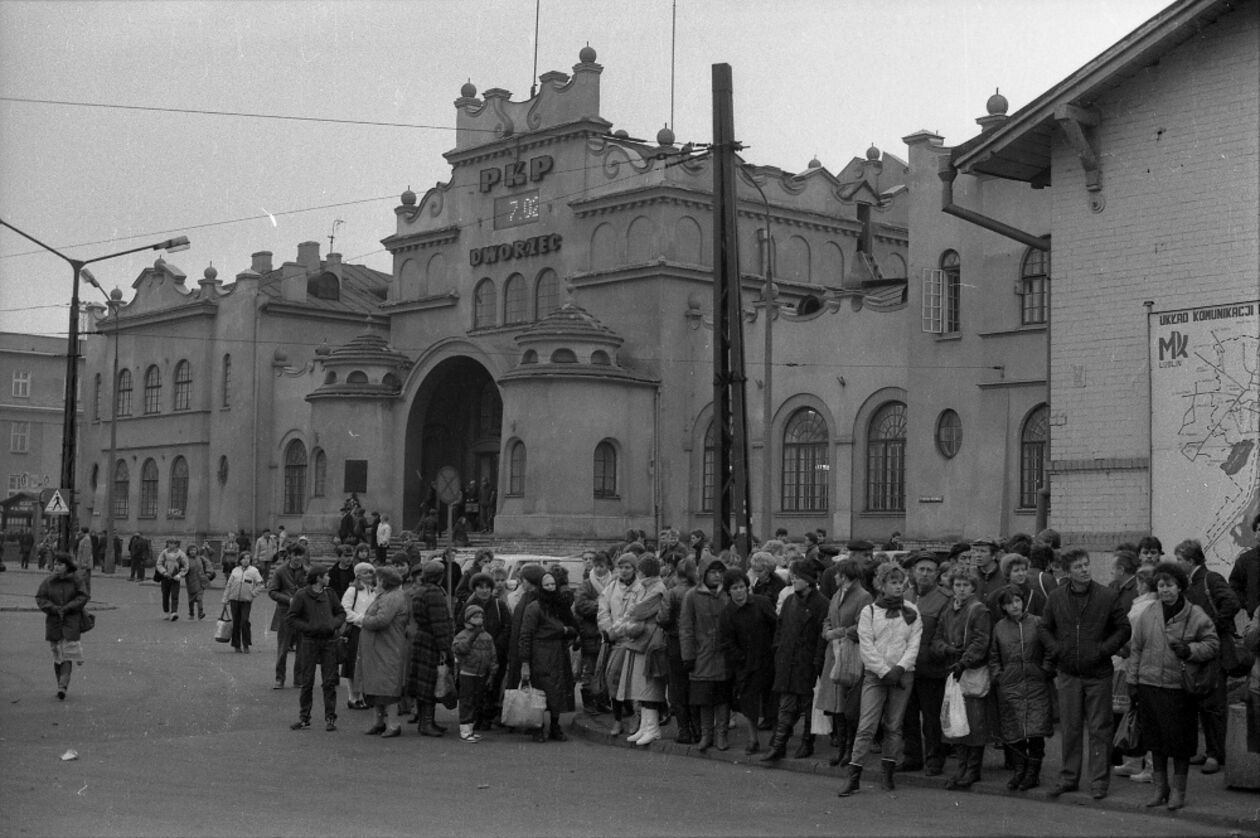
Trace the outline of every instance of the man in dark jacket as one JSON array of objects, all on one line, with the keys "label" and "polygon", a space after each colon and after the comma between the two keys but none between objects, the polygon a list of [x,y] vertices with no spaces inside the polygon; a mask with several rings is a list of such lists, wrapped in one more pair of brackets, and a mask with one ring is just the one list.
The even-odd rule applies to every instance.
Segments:
[{"label": "man in dark jacket", "polygon": [[[1206,558],[1200,542],[1196,540],[1186,540],[1177,545],[1174,552],[1177,561],[1189,576],[1189,584],[1185,592],[1185,598],[1202,609],[1212,619],[1221,643],[1223,666],[1227,664],[1226,645],[1242,643],[1236,636],[1235,617],[1241,606],[1237,596],[1221,574],[1208,570],[1205,564]],[[1205,743],[1205,753],[1191,758],[1191,764],[1201,764],[1203,774],[1216,774],[1225,761],[1226,735],[1228,712],[1227,690],[1228,678],[1223,670],[1212,692],[1198,699],[1198,716]]]},{"label": "man in dark jacket", "polygon": [[[289,553],[280,550],[276,555],[279,564],[271,574],[267,584],[268,595],[276,604],[270,629],[277,633],[277,656],[275,670],[276,681],[273,689],[281,689],[285,686],[286,664],[289,652],[293,649],[297,637],[292,631],[286,617],[293,597],[302,585],[303,556],[296,551]],[[293,684],[300,684],[300,657],[295,654]]]},{"label": "man in dark jacket", "polygon": [[811,702],[816,681],[822,669],[826,646],[821,630],[829,608],[829,602],[817,589],[818,572],[815,563],[800,558],[790,566],[790,581],[794,592],[784,600],[775,634],[774,647],[775,674],[774,690],[779,696],[779,713],[769,752],[761,760],[771,762],[785,757],[787,743],[798,718],[804,717],[801,743],[793,758],[805,758],[813,754],[813,735],[811,731]]},{"label": "man in dark jacket", "polygon": [[[949,671],[945,661],[933,650],[931,642],[920,643],[914,674],[914,682],[903,722],[904,764],[897,770],[912,771],[923,769],[928,777],[942,774],[948,748],[943,745],[940,719],[946,681]],[[951,594],[938,585],[939,558],[929,550],[910,554],[906,566],[915,584],[906,599],[915,604],[923,621],[923,638],[934,637],[941,612],[951,603]]]},{"label": "man in dark jacket", "polygon": [[1062,730],[1062,767],[1058,783],[1050,793],[1051,798],[1079,788],[1082,765],[1083,732],[1088,728],[1091,795],[1096,800],[1107,796],[1110,777],[1110,753],[1113,734],[1112,691],[1113,668],[1111,658],[1130,638],[1131,628],[1125,612],[1121,610],[1115,592],[1091,579],[1089,553],[1080,547],[1064,551],[1061,561],[1068,571],[1068,583],[1050,592],[1042,623],[1052,639],[1047,657],[1058,669],[1056,681]]},{"label": "man in dark jacket", "polygon": [[1250,521],[1249,531],[1254,539],[1253,546],[1240,554],[1235,561],[1229,577],[1229,584],[1244,608],[1248,617],[1254,615],[1260,603],[1260,514],[1256,514]]},{"label": "man in dark jacket", "polygon": [[297,675],[300,679],[299,707],[300,711],[299,721],[290,726],[292,730],[300,730],[309,727],[313,700],[313,691],[316,665],[320,668],[326,731],[335,731],[337,691],[339,676],[337,657],[338,632],[345,622],[345,611],[334,591],[328,585],[328,570],[318,568],[307,571],[307,587],[300,588],[292,597],[287,610],[285,620],[290,632],[299,636]]},{"label": "man in dark jacket", "polygon": [[128,550],[130,558],[130,572],[129,581],[145,581],[145,567],[151,556],[151,543],[137,531],[130,539],[128,545]]}]

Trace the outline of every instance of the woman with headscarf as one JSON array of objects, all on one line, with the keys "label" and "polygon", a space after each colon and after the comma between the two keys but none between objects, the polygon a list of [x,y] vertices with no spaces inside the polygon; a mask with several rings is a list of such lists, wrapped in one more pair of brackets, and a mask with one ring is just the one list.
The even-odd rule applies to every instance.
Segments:
[{"label": "woman with headscarf", "polygon": [[[979,579],[971,569],[959,568],[952,575],[953,600],[941,612],[933,642],[934,650],[950,669],[954,678],[960,678],[966,670],[988,665],[991,631],[991,620],[987,606],[978,599]],[[968,697],[964,701],[969,732],[965,737],[946,738],[946,742],[957,746],[959,760],[956,774],[945,783],[948,789],[967,789],[980,780],[983,752],[990,739],[987,702],[989,697]]]},{"label": "woman with headscarf", "polygon": [[839,586],[830,601],[827,617],[823,625],[823,637],[827,642],[822,675],[814,706],[832,718],[833,744],[837,750],[828,761],[832,767],[850,763],[853,741],[856,736],[860,711],[862,690],[860,682],[849,688],[832,679],[831,673],[835,667],[839,644],[843,642],[858,644],[858,615],[864,607],[872,602],[872,597],[862,584],[863,570],[860,562],[852,558],[846,558],[837,565],[837,580]]},{"label": "woman with headscarf", "polygon": [[758,728],[761,712],[771,712],[762,706],[763,697],[773,682],[773,640],[777,616],[772,602],[768,597],[750,592],[747,575],[737,569],[725,571],[722,584],[729,599],[722,613],[720,627],[721,646],[731,678],[732,704],[744,717],[748,735],[744,753],[750,755],[759,752]]},{"label": "woman with headscarf", "polygon": [[367,705],[363,698],[362,677],[356,665],[357,650],[360,639],[362,621],[367,609],[376,597],[376,568],[368,561],[362,561],[354,565],[352,582],[341,595],[341,602],[347,616],[343,631],[345,654],[341,674],[347,681],[348,695],[347,708],[352,709],[367,709]]},{"label": "woman with headscarf", "polygon": [[41,582],[36,595],[36,604],[45,615],[45,638],[50,644],[58,686],[57,699],[64,700],[68,689],[74,664],[84,662],[80,638],[82,624],[85,619],[84,608],[90,597],[81,579],[76,572],[77,566],[68,553],[59,552],[54,555],[51,574]]},{"label": "woman with headscarf", "polygon": [[624,622],[627,615],[643,596],[644,588],[637,578],[637,556],[630,552],[623,552],[615,561],[615,580],[607,585],[600,599],[598,624],[609,650],[605,665],[605,677],[614,716],[614,725],[608,732],[615,737],[626,731],[622,721],[633,716],[633,703],[619,699],[618,686],[632,638],[614,629]]},{"label": "woman with headscarf", "polygon": [[439,737],[446,731],[435,725],[436,693],[438,667],[451,661],[451,647],[454,635],[452,617],[447,605],[445,590],[441,587],[447,568],[441,561],[430,560],[421,567],[420,580],[412,599],[411,615],[415,625],[415,632],[411,648],[411,665],[407,680],[407,694],[417,701],[418,731],[422,736]]},{"label": "woman with headscarf", "polygon": [[689,675],[689,694],[693,710],[700,718],[701,735],[697,748],[701,753],[716,744],[718,750],[727,751],[730,705],[729,676],[721,646],[720,626],[722,613],[729,600],[722,582],[727,569],[722,559],[713,559],[701,572],[700,583],[692,588],[683,599],[679,624],[680,649],[684,667]]},{"label": "woman with headscarf", "polygon": [[360,680],[363,700],[375,710],[375,723],[365,733],[389,738],[401,735],[401,722],[399,716],[399,702],[404,690],[408,646],[405,632],[410,618],[408,597],[402,591],[402,577],[394,568],[385,566],[376,570],[377,592],[359,620],[360,632],[355,670],[356,678]]},{"label": "woman with headscarf", "polygon": [[252,631],[250,616],[253,601],[264,589],[265,584],[258,569],[252,565],[252,558],[249,551],[242,551],[238,554],[237,565],[226,578],[222,602],[228,606],[232,623],[231,646],[237,653],[249,653],[252,642]]},{"label": "woman with headscarf", "polygon": [[521,680],[546,694],[546,708],[550,718],[550,727],[540,727],[534,733],[534,742],[544,742],[548,739],[566,741],[567,737],[560,725],[559,715],[575,710],[573,673],[569,649],[578,636],[577,621],[553,574],[546,571],[541,578],[535,599],[526,605],[522,620],[519,651]]},{"label": "woman with headscarf", "polygon": [[[1201,607],[1188,601],[1185,595],[1190,580],[1184,569],[1175,562],[1163,562],[1156,567],[1154,573],[1157,601],[1139,614],[1134,625],[1127,667],[1127,680],[1132,700],[1136,701],[1143,748],[1151,752],[1154,795],[1145,805],[1150,808],[1166,804],[1170,811],[1185,806],[1189,763],[1198,745],[1197,711],[1199,700],[1184,688],[1183,669],[1205,665],[1220,655],[1220,641],[1213,620]],[[1173,760],[1174,772],[1169,786],[1168,758]]]}]

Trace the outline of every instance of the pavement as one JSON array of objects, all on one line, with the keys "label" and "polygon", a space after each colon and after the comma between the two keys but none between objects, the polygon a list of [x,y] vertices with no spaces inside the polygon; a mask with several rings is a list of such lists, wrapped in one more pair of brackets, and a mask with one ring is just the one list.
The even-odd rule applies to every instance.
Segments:
[{"label": "pavement", "polygon": [[[1227,789],[1225,769],[1213,775],[1203,775],[1197,767],[1190,767],[1186,807],[1174,813],[1163,807],[1147,809],[1144,803],[1153,795],[1151,784],[1131,782],[1127,777],[1113,776],[1107,798],[1097,801],[1090,796],[1087,782],[1079,791],[1064,794],[1056,800],[1049,796],[1061,768],[1060,743],[1058,735],[1047,740],[1040,787],[1024,792],[1011,792],[1005,787],[1011,771],[1004,769],[1002,751],[987,747],[981,780],[968,791],[946,791],[945,784],[957,763],[949,759],[944,775],[931,777],[920,772],[896,773],[897,788],[928,788],[956,795],[962,801],[975,794],[1038,800],[1056,806],[1087,807],[1109,812],[1147,815],[1232,829],[1243,835],[1260,835],[1260,791]],[[747,739],[742,722],[730,732],[730,748],[724,752],[711,748],[702,753],[693,745],[681,745],[672,741],[678,727],[673,723],[664,729],[665,736],[645,749],[675,757],[724,762],[740,770],[755,769],[833,777],[837,792],[847,774],[842,767],[831,767],[827,762],[834,752],[825,735],[815,736],[815,756],[799,760],[790,758],[799,743],[799,731],[788,744],[788,757],[771,764],[759,761],[767,749],[771,732],[760,732],[761,752],[750,756],[743,754]],[[622,736],[614,737],[607,732],[613,721],[610,714],[594,715],[579,711],[572,720],[571,732],[586,740],[613,747],[637,749]],[[879,756],[876,752],[865,764],[861,793],[879,793]]]}]

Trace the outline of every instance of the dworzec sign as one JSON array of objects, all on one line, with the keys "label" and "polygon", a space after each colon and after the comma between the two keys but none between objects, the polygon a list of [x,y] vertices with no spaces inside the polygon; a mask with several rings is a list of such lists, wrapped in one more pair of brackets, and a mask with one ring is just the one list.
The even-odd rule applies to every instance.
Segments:
[{"label": "dworzec sign", "polygon": [[474,248],[470,250],[470,265],[476,267],[485,264],[491,264],[557,252],[561,249],[562,238],[560,234],[551,233],[503,244]]}]

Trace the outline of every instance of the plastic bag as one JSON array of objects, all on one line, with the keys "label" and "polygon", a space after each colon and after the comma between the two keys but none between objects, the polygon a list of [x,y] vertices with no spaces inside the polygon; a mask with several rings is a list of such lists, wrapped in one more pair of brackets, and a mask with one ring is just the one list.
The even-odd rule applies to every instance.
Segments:
[{"label": "plastic bag", "polygon": [[506,689],[503,696],[501,716],[500,720],[503,725],[514,728],[525,729],[541,726],[543,717],[542,713],[532,707],[530,692],[529,688],[522,687],[514,689]]},{"label": "plastic bag", "polygon": [[982,698],[988,695],[991,683],[989,670],[987,666],[981,666],[963,670],[962,678],[958,681],[963,697]]},{"label": "plastic bag", "polygon": [[530,697],[530,705],[533,710],[541,712],[547,710],[547,696],[545,691],[530,687],[526,687]]},{"label": "plastic bag", "polygon": [[861,681],[864,670],[864,666],[861,657],[859,644],[847,638],[836,641],[838,648],[835,653],[835,662],[832,669],[831,680],[847,689],[855,687]]},{"label": "plastic bag", "polygon": [[1120,722],[1117,726],[1113,742],[1115,749],[1123,755],[1136,755],[1144,752],[1140,744],[1141,738],[1137,709],[1131,706],[1125,712]]},{"label": "plastic bag", "polygon": [[232,634],[232,620],[228,608],[225,604],[216,623],[214,638],[215,642],[225,643],[229,642]]},{"label": "plastic bag", "polygon": [[941,714],[942,735],[950,739],[961,739],[971,734],[967,718],[965,702],[961,687],[957,679],[951,674],[947,680]]},{"label": "plastic bag", "polygon": [[456,709],[458,702],[457,687],[454,681],[454,676],[451,666],[444,664],[439,664],[437,668],[437,678],[435,686],[435,698],[439,704],[448,709]]}]

